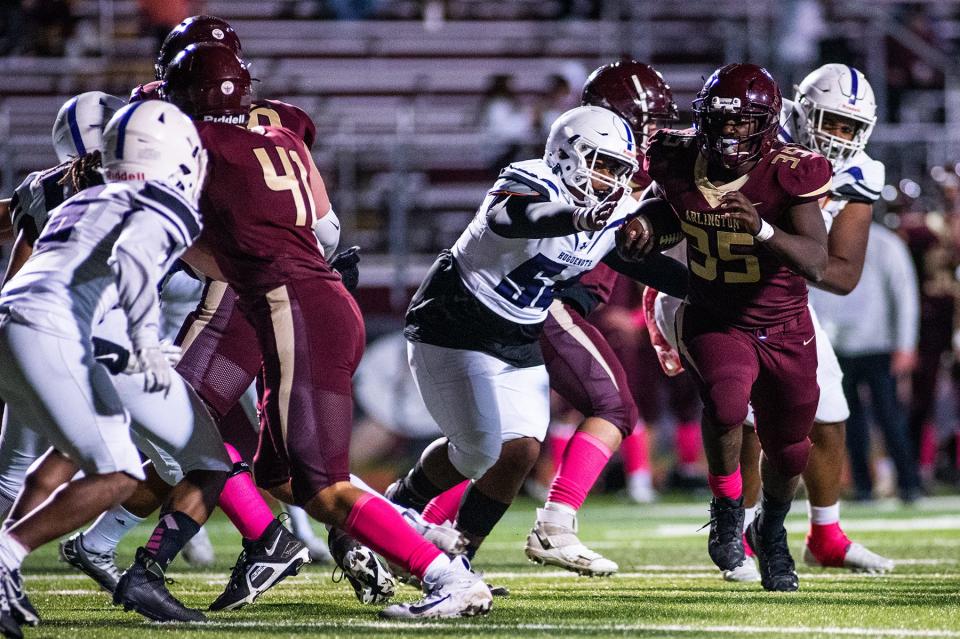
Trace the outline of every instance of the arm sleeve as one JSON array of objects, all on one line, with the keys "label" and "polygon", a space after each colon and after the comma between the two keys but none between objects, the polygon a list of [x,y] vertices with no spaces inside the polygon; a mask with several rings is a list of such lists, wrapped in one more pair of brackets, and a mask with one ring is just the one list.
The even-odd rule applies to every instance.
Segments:
[{"label": "arm sleeve", "polygon": [[607,254],[602,261],[615,270],[633,279],[676,298],[683,299],[687,297],[688,281],[688,271],[685,265],[668,256],[658,253],[649,254],[642,262],[628,262],[620,258],[615,249]]},{"label": "arm sleeve", "polygon": [[317,239],[320,248],[324,255],[325,259],[329,262],[335,254],[339,244],[340,236],[340,222],[335,212],[330,208],[325,215],[314,222],[312,229]]},{"label": "arm sleeve", "polygon": [[153,213],[140,210],[129,215],[114,247],[110,262],[115,276],[120,306],[128,318],[128,334],[132,343],[134,352],[159,344],[159,299],[157,285],[162,275],[161,264],[167,261],[168,253],[181,254],[185,248],[181,243],[174,241],[161,221]]},{"label": "arm sleeve", "polygon": [[888,274],[887,284],[893,323],[895,349],[899,351],[911,351],[917,349],[919,325],[919,295],[917,277],[913,263],[907,250],[900,239],[892,235],[888,240],[889,250],[886,257]]}]

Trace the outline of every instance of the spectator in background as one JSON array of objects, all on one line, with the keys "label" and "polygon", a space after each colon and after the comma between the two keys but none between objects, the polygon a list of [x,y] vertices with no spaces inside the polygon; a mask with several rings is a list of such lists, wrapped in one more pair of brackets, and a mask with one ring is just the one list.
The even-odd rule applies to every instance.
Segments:
[{"label": "spectator in background", "polygon": [[[890,122],[900,122],[907,113],[902,107],[910,92],[917,90],[944,89],[944,78],[942,73],[917,54],[916,49],[907,45],[904,40],[890,34],[887,38],[887,104]],[[906,9],[904,14],[898,21],[904,26],[911,36],[940,51],[947,51],[945,43],[940,40],[928,7],[923,5],[915,5]]]},{"label": "spectator in background", "polygon": [[904,502],[912,502],[918,497],[920,487],[916,461],[907,432],[906,416],[897,391],[898,381],[905,381],[917,366],[919,299],[916,274],[907,248],[897,234],[874,222],[871,226],[862,277],[856,288],[846,297],[835,296],[815,289],[810,290],[811,303],[834,347],[844,376],[843,389],[851,410],[847,424],[847,444],[855,487],[855,500],[872,499],[873,487],[869,459],[870,448],[869,425],[860,392],[864,386],[869,390],[872,413],[884,436],[887,452],[896,466],[899,495]]},{"label": "spectator in background", "polygon": [[580,97],[578,93],[573,92],[569,81],[564,75],[554,74],[549,77],[547,90],[535,106],[534,113],[534,128],[544,135],[548,135],[551,124],[564,112],[580,104]]},{"label": "spectator in background", "polygon": [[935,232],[927,222],[928,214],[910,212],[901,216],[900,235],[906,239],[919,280],[920,304],[919,337],[918,347],[919,363],[913,374],[909,426],[911,449],[916,458],[924,478],[929,479],[932,475],[936,452],[936,430],[932,418],[938,384],[942,370],[942,360],[945,354],[951,352],[956,300],[960,291],[954,271],[956,262],[948,240],[940,232]]},{"label": "spectator in background", "polygon": [[479,114],[480,126],[488,135],[492,149],[488,163],[492,170],[498,173],[500,168],[526,155],[523,148],[531,141],[534,132],[531,114],[521,103],[512,86],[512,76],[505,74],[492,75],[485,91]]}]

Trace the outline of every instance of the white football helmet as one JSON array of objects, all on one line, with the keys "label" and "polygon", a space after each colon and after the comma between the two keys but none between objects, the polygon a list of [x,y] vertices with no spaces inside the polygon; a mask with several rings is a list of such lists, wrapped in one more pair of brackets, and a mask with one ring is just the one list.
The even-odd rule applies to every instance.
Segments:
[{"label": "white football helmet", "polygon": [[62,105],[57,115],[52,131],[53,143],[58,159],[61,163],[101,148],[103,128],[116,111],[123,107],[125,103],[123,99],[98,91],[90,91],[72,97]]},{"label": "white football helmet", "polygon": [[[795,101],[798,112],[797,124],[798,142],[833,161],[845,161],[865,148],[877,119],[874,92],[863,74],[855,68],[841,64],[826,64],[807,75],[797,87]],[[847,140],[824,131],[822,127],[824,116],[827,112],[850,120],[857,125],[853,140]]]},{"label": "white football helmet", "polygon": [[[561,179],[564,185],[579,205],[592,206],[618,187],[623,187],[627,195],[629,191],[629,181],[639,168],[637,160],[638,147],[631,128],[626,121],[607,109],[593,106],[580,106],[565,112],[557,118],[551,127],[546,144],[544,160]],[[597,193],[593,181],[600,182],[608,187]],[[598,171],[598,164],[603,166],[604,172]]]},{"label": "white football helmet", "polygon": [[130,104],[119,110],[107,124],[103,134],[103,172],[107,182],[156,180],[163,181],[182,192],[193,204],[197,204],[206,174],[206,152],[203,148],[197,131],[192,121],[174,105],[158,100],[150,100]]}]

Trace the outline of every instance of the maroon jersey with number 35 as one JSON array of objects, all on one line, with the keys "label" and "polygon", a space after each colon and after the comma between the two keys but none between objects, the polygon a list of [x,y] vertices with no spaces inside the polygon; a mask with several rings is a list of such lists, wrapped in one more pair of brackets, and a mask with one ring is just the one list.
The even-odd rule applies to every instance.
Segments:
[{"label": "maroon jersey with number 35", "polygon": [[339,281],[324,259],[311,225],[331,207],[323,183],[303,140],[287,129],[268,126],[249,129],[224,123],[196,122],[202,143],[209,155],[208,182],[201,198],[200,208],[205,224],[202,237],[229,283],[242,296],[263,294],[285,283],[317,277]]},{"label": "maroon jersey with number 35", "polygon": [[831,165],[825,158],[800,146],[776,142],[747,174],[728,184],[714,185],[708,180],[706,158],[700,154],[693,132],[660,130],[655,135],[647,152],[647,171],[656,183],[657,194],[669,202],[680,218],[687,243],[687,255],[690,277],[689,301],[725,323],[749,329],[778,325],[796,317],[807,305],[806,279],[788,268],[781,260],[735,222],[723,218],[718,210],[721,195],[738,190],[752,202],[762,219],[792,233],[787,211],[795,205],[816,200],[828,193],[831,186]]}]

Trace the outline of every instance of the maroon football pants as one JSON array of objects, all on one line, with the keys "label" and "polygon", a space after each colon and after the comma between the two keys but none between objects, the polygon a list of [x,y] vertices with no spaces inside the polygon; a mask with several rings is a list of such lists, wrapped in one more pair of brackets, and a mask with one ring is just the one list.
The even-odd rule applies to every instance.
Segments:
[{"label": "maroon football pants", "polygon": [[684,365],[697,382],[709,427],[727,430],[741,425],[747,416],[748,403],[753,403],[757,432],[765,455],[784,476],[797,476],[806,468],[810,447],[809,437],[820,395],[816,377],[817,363],[815,333],[808,309],[786,323],[755,330],[745,330],[720,323],[704,309],[683,304],[677,314],[680,342],[680,351]]},{"label": "maroon football pants", "polygon": [[613,424],[625,438],[632,433],[638,419],[638,410],[632,398],[623,366],[600,331],[567,305],[556,300],[550,307],[540,340],[541,347],[552,388],[584,416],[601,418]]},{"label": "maroon football pants", "polygon": [[240,300],[244,311],[255,328],[263,355],[264,367],[260,440],[254,463],[254,474],[259,487],[270,488],[290,481],[295,503],[302,506],[321,490],[335,483],[349,480],[349,448],[353,417],[352,378],[364,350],[365,331],[359,307],[339,280],[316,278],[291,282],[272,290],[264,295]]}]

